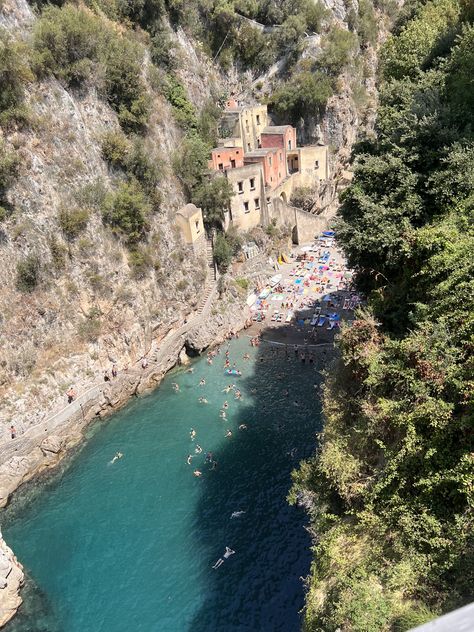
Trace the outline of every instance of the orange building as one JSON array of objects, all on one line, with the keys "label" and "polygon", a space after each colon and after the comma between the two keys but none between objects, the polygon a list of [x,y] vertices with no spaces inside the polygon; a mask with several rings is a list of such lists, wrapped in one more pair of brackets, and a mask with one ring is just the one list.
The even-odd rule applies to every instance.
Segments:
[{"label": "orange building", "polygon": [[272,189],[278,186],[285,179],[287,174],[286,157],[283,149],[274,147],[263,148],[248,152],[244,156],[244,164],[261,163],[263,168],[265,186]]},{"label": "orange building", "polygon": [[235,168],[242,167],[244,164],[244,152],[242,147],[219,147],[211,150],[211,159],[209,162],[209,168],[213,170],[218,170],[222,171]]},{"label": "orange building", "polygon": [[261,134],[260,143],[262,148],[276,147],[284,149],[286,151],[291,151],[296,149],[296,129],[289,125],[284,125],[282,126],[268,126],[264,128]]}]

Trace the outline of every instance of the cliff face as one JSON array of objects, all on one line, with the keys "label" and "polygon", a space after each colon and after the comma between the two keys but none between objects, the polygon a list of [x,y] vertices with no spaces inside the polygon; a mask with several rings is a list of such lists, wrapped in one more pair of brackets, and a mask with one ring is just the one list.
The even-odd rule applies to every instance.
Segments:
[{"label": "cliff face", "polygon": [[[175,225],[174,214],[185,202],[181,188],[170,168],[171,157],[183,138],[174,121],[170,106],[163,97],[154,95],[151,121],[144,141],[146,149],[159,156],[162,175],[160,187],[162,202],[160,210],[151,217],[147,254],[153,262],[144,272],[135,270],[129,261],[129,252],[123,243],[104,227],[99,213],[94,210],[94,198],[110,191],[117,175],[101,157],[101,140],[105,132],[120,130],[116,114],[93,90],[77,92],[67,89],[53,78],[27,86],[26,104],[32,114],[33,126],[23,129],[12,129],[3,135],[7,148],[15,149],[20,159],[19,175],[6,194],[15,212],[0,225],[0,348],[1,442],[11,442],[9,428],[13,423],[19,435],[64,401],[64,391],[73,383],[79,392],[114,362],[121,366],[134,362],[148,351],[152,337],[164,336],[174,322],[181,320],[198,305],[206,278],[206,260],[187,252]],[[217,75],[181,32],[181,54],[189,57],[188,67],[196,69],[189,80],[190,92],[199,102],[209,96],[210,85]],[[23,0],[7,0],[0,11],[0,23],[11,33],[27,37],[35,16]],[[57,218],[62,209],[74,213],[85,204],[91,209],[87,226],[78,238],[69,243],[61,234]],[[16,288],[18,264],[33,254],[40,264],[38,287],[29,295]]]}]

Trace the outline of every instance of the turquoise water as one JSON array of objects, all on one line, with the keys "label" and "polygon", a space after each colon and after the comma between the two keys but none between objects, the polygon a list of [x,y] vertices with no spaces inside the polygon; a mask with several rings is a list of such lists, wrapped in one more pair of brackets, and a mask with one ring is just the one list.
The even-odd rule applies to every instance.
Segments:
[{"label": "turquoise water", "polygon": [[[268,347],[250,348],[247,336],[230,343],[230,358],[243,372],[241,379],[223,375],[224,348],[211,367],[203,357],[193,363],[194,373],[173,372],[151,396],[138,399],[106,421],[96,425],[81,449],[50,479],[23,489],[3,515],[3,533],[29,574],[24,607],[6,629],[10,632],[244,632],[291,632],[299,629],[304,596],[301,578],[309,572],[310,548],[303,510],[288,506],[286,498],[291,482],[290,473],[300,459],[314,452],[316,431],[320,429],[320,413],[314,383],[320,381],[314,365],[304,365],[280,351],[278,357]],[[244,394],[241,402],[220,391],[234,381]],[[236,552],[216,571],[211,567],[228,545]],[[219,463],[213,472],[203,460],[208,449]],[[198,442],[204,450],[187,466],[186,458]],[[226,398],[229,403],[226,421],[219,418],[219,411]],[[118,450],[125,456],[112,465],[109,461]],[[198,433],[193,443],[188,434],[192,426]],[[200,479],[192,475],[196,466],[204,472]],[[246,511],[239,517],[231,520],[232,511]],[[199,395],[208,398],[209,404],[198,404]],[[180,392],[175,394],[171,383],[179,382]],[[237,430],[240,423],[247,423],[247,430]],[[233,437],[225,438],[226,429],[232,429]],[[245,352],[251,353],[251,360],[242,360]],[[198,386],[201,376],[207,381],[204,387]]]}]

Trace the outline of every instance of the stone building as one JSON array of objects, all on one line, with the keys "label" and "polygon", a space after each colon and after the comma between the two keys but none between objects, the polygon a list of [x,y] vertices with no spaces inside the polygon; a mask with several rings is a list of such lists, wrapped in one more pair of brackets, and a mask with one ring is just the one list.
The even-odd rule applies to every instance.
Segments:
[{"label": "stone building", "polygon": [[211,150],[211,159],[209,162],[209,169],[223,171],[227,169],[232,169],[238,167],[242,167],[244,164],[244,152],[242,147],[219,147]]},{"label": "stone building", "polygon": [[287,152],[296,149],[297,144],[296,139],[296,129],[290,125],[283,125],[281,126],[268,126],[262,131],[260,143],[262,148],[275,147],[282,148]]},{"label": "stone building", "polygon": [[186,244],[192,247],[195,252],[200,252],[205,249],[206,245],[205,232],[204,228],[202,210],[193,204],[189,203],[178,211],[176,215],[176,221]]},{"label": "stone building", "polygon": [[228,180],[232,185],[234,192],[231,202],[230,212],[226,213],[225,222],[224,226],[226,230],[232,225],[242,230],[247,230],[260,224],[263,207],[266,202],[265,195],[265,187],[262,167],[261,163],[251,163],[242,167],[228,170],[225,173]]},{"label": "stone building", "polygon": [[244,164],[259,163],[262,165],[264,177],[265,185],[270,190],[278,186],[287,176],[287,169],[285,153],[283,149],[275,147],[261,148],[250,152],[246,152],[244,156]]},{"label": "stone building", "polygon": [[234,100],[230,100],[227,105],[221,116],[219,124],[219,136],[224,139],[240,139],[239,145],[243,147],[244,151],[252,151],[260,147],[260,141],[262,132],[268,125],[267,105],[245,106],[239,104]]}]

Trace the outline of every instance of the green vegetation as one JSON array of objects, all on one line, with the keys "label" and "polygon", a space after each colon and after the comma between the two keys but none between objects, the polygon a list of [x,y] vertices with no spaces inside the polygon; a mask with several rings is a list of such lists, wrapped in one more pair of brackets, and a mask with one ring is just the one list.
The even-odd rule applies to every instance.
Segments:
[{"label": "green vegetation", "polygon": [[219,232],[214,241],[214,256],[218,267],[221,272],[226,272],[230,265],[234,256],[239,253],[242,247],[242,239],[235,229],[228,229],[230,230],[226,233]]},{"label": "green vegetation", "polygon": [[190,200],[195,191],[204,184],[208,171],[208,160],[210,148],[198,134],[189,134],[183,140],[180,146],[173,157],[173,167],[176,175],[180,180]]},{"label": "green vegetation", "polygon": [[90,215],[88,209],[78,208],[67,209],[61,208],[58,215],[58,220],[61,230],[68,241],[73,241],[86,230]]},{"label": "green vegetation", "polygon": [[20,162],[19,157],[15,152],[8,149],[5,142],[0,139],[0,222],[10,214],[10,209],[6,197],[7,190],[12,184],[17,176]]},{"label": "green vegetation", "polygon": [[35,254],[30,254],[18,262],[17,266],[16,285],[17,289],[25,293],[30,293],[36,288],[39,282],[40,278],[41,262],[39,257]]},{"label": "green vegetation", "polygon": [[224,212],[230,210],[230,204],[233,193],[233,188],[225,176],[219,176],[205,182],[196,189],[193,198],[193,202],[198,206],[202,208],[204,221],[207,226],[211,227],[222,228],[224,217]]},{"label": "green vegetation", "polygon": [[473,556],[472,514],[474,469],[473,416],[474,264],[474,119],[472,78],[474,71],[474,25],[460,22],[457,3],[441,0],[418,5],[384,48],[376,139],[361,143],[355,162],[355,179],[344,195],[337,231],[351,266],[356,269],[358,285],[369,297],[367,310],[360,311],[352,327],[343,329],[339,341],[340,359],[326,382],[324,394],[325,425],[318,454],[295,472],[291,500],[296,501],[298,495],[312,493],[312,527],[317,535],[305,617],[305,630],[313,632],[348,630],[364,632],[403,631],[472,600]]},{"label": "green vegetation", "polygon": [[141,75],[143,59],[143,51],[140,46],[114,29],[104,20],[85,8],[67,4],[62,7],[48,6],[44,9],[34,28],[34,68],[39,75],[51,72],[70,86],[80,86],[86,83],[94,85],[104,92],[104,96],[117,113],[121,124],[126,131],[141,132],[146,126],[149,114],[149,99]]},{"label": "green vegetation", "polygon": [[33,75],[27,62],[27,53],[26,46],[20,43],[12,41],[4,32],[0,30],[0,126],[7,126],[11,123],[15,122],[20,124],[28,121],[28,114],[24,104],[24,84],[34,79]]},{"label": "green vegetation", "polygon": [[332,83],[329,77],[318,71],[314,72],[305,70],[296,74],[289,80],[281,85],[272,95],[269,102],[269,106],[280,118],[285,119],[296,125],[300,119],[306,116],[321,113],[328,99],[333,93]]},{"label": "green vegetation", "polygon": [[148,227],[147,219],[151,211],[151,207],[144,193],[137,183],[132,181],[127,183],[122,183],[116,192],[108,194],[106,198],[103,213],[103,219],[104,223],[110,226],[117,235],[124,236],[128,244],[131,245],[137,242],[144,237]]}]

